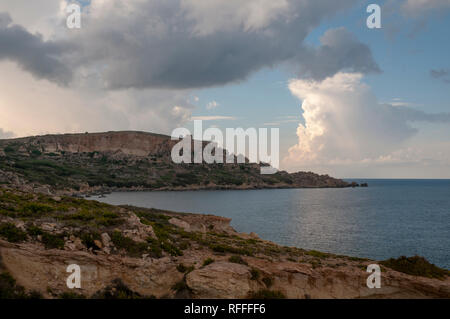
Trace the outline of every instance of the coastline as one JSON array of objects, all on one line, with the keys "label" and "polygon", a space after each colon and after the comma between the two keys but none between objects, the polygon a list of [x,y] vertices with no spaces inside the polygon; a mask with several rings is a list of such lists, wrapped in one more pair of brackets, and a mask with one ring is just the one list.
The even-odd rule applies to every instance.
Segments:
[{"label": "coastline", "polygon": [[[448,270],[437,268],[419,257],[408,259],[411,267],[404,269],[396,268],[405,262],[396,260],[380,262],[368,259],[344,256],[283,246],[261,239],[255,234],[238,233],[230,225],[231,219],[217,216],[174,212],[130,206],[115,206],[84,199],[31,194],[2,187],[0,191],[2,202],[22,207],[39,207],[40,214],[29,215],[26,210],[16,210],[15,216],[0,214],[0,240],[1,270],[9,275],[28,291],[38,291],[45,298],[62,298],[71,291],[65,287],[66,268],[69,263],[79,264],[84,270],[83,289],[78,292],[85,297],[100,296],[119,282],[127,287],[136,296],[158,298],[243,298],[280,297],[293,299],[324,298],[450,298],[450,279]],[[381,289],[372,290],[366,286],[367,266],[374,263],[381,264],[383,275],[383,285]],[[437,278],[426,278],[435,273]]]},{"label": "coastline", "polygon": [[172,191],[176,192],[191,191],[201,191],[205,190],[212,191],[218,190],[222,191],[227,190],[251,190],[274,189],[327,189],[332,188],[341,189],[345,188],[368,187],[368,184],[364,182],[367,186],[361,186],[360,184],[354,185],[349,184],[345,186],[303,186],[303,187],[288,185],[289,184],[283,185],[249,185],[239,186],[225,185],[221,186],[219,185],[209,186],[187,187],[163,187],[158,189],[141,187],[135,188],[118,188],[100,187],[99,189],[95,188],[94,190],[88,190],[81,192],[74,191],[71,196],[97,196],[109,194],[113,192],[157,192]]}]

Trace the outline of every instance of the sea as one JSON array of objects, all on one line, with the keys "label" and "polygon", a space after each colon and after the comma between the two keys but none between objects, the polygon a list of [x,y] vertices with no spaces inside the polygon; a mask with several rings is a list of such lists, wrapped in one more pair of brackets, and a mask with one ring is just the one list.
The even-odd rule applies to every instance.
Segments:
[{"label": "sea", "polygon": [[255,232],[260,238],[272,241],[278,244],[343,255],[383,260],[393,257],[418,255],[423,256],[436,265],[450,270],[450,180],[353,179],[350,181],[367,182],[370,186],[366,188],[311,189],[216,190],[137,192],[114,192],[96,200],[116,205],[125,204],[143,207],[222,216],[232,218],[231,225],[239,232]]}]

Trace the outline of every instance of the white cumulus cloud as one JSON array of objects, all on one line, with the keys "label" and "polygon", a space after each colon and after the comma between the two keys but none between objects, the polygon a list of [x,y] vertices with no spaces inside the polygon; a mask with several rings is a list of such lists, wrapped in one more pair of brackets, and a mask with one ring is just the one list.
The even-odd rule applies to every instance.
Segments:
[{"label": "white cumulus cloud", "polygon": [[402,151],[406,144],[419,130],[413,126],[413,122],[444,123],[450,123],[450,114],[446,113],[436,114],[429,114],[405,105],[399,106],[379,102],[369,86],[362,82],[362,75],[357,73],[339,73],[322,81],[305,80],[299,79],[290,81],[289,89],[295,96],[302,100],[302,107],[304,122],[299,124],[297,131],[298,143],[290,148],[288,155],[284,160],[284,164],[289,167],[307,168],[321,166],[351,165],[357,163],[399,162],[406,159],[405,154],[412,154],[412,150]]}]

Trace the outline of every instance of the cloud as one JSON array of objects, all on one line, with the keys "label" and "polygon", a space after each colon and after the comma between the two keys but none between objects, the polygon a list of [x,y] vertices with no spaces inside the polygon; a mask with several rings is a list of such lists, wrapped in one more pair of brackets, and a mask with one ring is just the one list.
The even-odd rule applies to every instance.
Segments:
[{"label": "cloud", "polygon": [[42,79],[44,78],[59,84],[67,84],[70,80],[72,76],[71,71],[61,60],[61,56],[70,48],[70,45],[60,42],[44,41],[40,35],[34,35],[28,32],[27,30],[20,26],[12,24],[12,20],[9,14],[0,12],[0,60],[8,60],[16,62],[20,67],[29,72],[37,78]]},{"label": "cloud", "polygon": [[400,98],[393,98],[390,102],[386,103],[394,106],[412,106],[415,104],[408,102],[404,101]]},{"label": "cloud", "polygon": [[[324,34],[321,48],[313,49],[301,44],[307,35],[325,19],[354,4],[357,0],[342,0],[338,1],[322,0],[309,1],[301,0],[248,0],[244,2],[237,0],[211,0],[207,1],[187,0],[141,0],[137,1],[110,0],[106,1],[92,1],[82,9],[82,30],[76,32],[64,28],[61,12],[54,13],[56,32],[52,41],[46,41],[17,26],[6,28],[13,48],[24,48],[39,54],[34,60],[27,55],[14,58],[13,52],[8,52],[8,57],[36,76],[65,84],[71,78],[69,69],[80,79],[82,72],[91,72],[106,88],[114,90],[123,89],[167,88],[180,89],[210,87],[244,80],[251,74],[263,68],[289,62],[296,62],[303,71],[316,79],[330,76],[343,69],[360,72],[378,72],[378,67],[374,62],[367,46],[359,42],[342,28]],[[349,59],[348,54],[354,55],[354,59]],[[62,1],[62,9],[68,1]]]},{"label": "cloud", "polygon": [[316,80],[321,80],[338,72],[343,71],[363,73],[377,73],[382,72],[375,61],[368,46],[358,41],[356,37],[344,28],[342,27],[335,29],[330,29],[320,38],[321,46],[317,48],[307,48],[299,53],[300,69],[300,76],[304,78],[312,78]]},{"label": "cloud", "polygon": [[0,129],[0,139],[6,139],[14,137],[16,135],[13,132],[5,131],[1,128]]},{"label": "cloud", "polygon": [[405,31],[409,37],[413,37],[425,29],[429,21],[437,20],[435,18],[443,18],[450,13],[450,0],[386,0],[383,5],[382,9],[383,17],[383,29],[387,30],[387,35],[392,38]]},{"label": "cloud", "polygon": [[430,72],[431,77],[441,80],[446,83],[450,83],[450,70],[448,69],[431,69]]},{"label": "cloud", "polygon": [[362,82],[362,75],[354,73],[339,73],[322,81],[316,81],[297,79],[290,82],[289,87],[293,95],[302,100],[302,106],[304,123],[300,123],[297,130],[298,143],[290,148],[285,164],[291,166],[310,167],[318,165],[352,165],[356,163],[370,163],[399,157],[398,153],[405,145],[419,130],[411,124],[416,122],[439,123],[450,123],[450,113],[431,114],[405,106],[400,107],[387,104],[379,103],[369,87]]},{"label": "cloud", "polygon": [[[354,3],[354,0],[328,1],[323,0],[309,1],[296,0],[276,2],[265,0],[229,1],[216,0],[202,1],[187,0],[177,1],[147,0],[124,4],[122,0],[112,0],[93,4],[84,22],[87,26],[84,32],[80,33],[77,40],[83,47],[85,59],[79,62],[85,65],[101,64],[106,66],[101,75],[108,87],[113,89],[126,88],[162,87],[167,88],[195,88],[215,86],[243,80],[258,70],[291,60],[299,60],[299,51],[303,50],[301,44],[312,28],[317,27],[321,20]],[[125,10],[117,10],[118,5]]]},{"label": "cloud", "polygon": [[52,133],[108,131],[113,130],[139,130],[169,134],[175,128],[181,126],[190,119],[191,113],[195,106],[189,102],[190,92],[174,90],[161,90],[157,89],[109,91],[94,86],[72,87],[64,87],[48,81],[38,81],[25,71],[19,69],[11,62],[0,62],[0,86],[1,90],[0,107],[0,127],[7,131],[12,131],[19,136]]},{"label": "cloud", "polygon": [[209,110],[211,110],[217,108],[219,105],[216,101],[212,101],[210,102],[206,105],[206,109]]},{"label": "cloud", "polygon": [[432,12],[436,12],[438,11],[450,9],[450,0],[406,0],[401,4],[401,8],[404,14],[413,16],[414,17]]},{"label": "cloud", "polygon": [[[321,46],[314,48],[303,43],[308,34],[324,20],[355,4],[357,0],[317,0],[313,1],[297,0],[270,1],[266,0],[229,1],[217,0],[202,1],[190,0],[140,0],[136,1],[114,0],[90,1],[82,8],[82,30],[70,30],[65,27],[65,0],[44,0],[38,4],[20,0],[0,3],[0,11],[11,12],[0,14],[0,83],[2,90],[0,127],[20,135],[44,133],[122,129],[140,129],[164,133],[190,119],[194,107],[189,101],[192,97],[192,89],[223,85],[244,80],[255,71],[290,62],[302,71],[302,77],[324,78],[342,70],[377,73],[378,69],[367,46],[361,43],[344,29],[331,30],[323,36]],[[230,116],[198,116],[206,120],[235,119]],[[348,53],[356,56],[353,60],[347,58]]]},{"label": "cloud", "polygon": [[190,120],[197,120],[208,121],[225,120],[236,120],[236,118],[231,116],[194,116],[190,118],[192,119]]}]

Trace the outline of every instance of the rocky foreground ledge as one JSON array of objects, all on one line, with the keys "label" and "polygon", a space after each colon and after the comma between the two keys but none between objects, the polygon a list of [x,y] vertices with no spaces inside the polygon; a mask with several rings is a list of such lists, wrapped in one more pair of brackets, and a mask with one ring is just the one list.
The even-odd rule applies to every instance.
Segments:
[{"label": "rocky foreground ledge", "polygon": [[[257,235],[238,233],[229,225],[230,219],[208,215],[183,214],[153,209],[148,209],[125,206],[120,207],[71,197],[60,197],[29,193],[3,187],[0,191],[0,298],[7,298],[268,298],[450,298],[450,281],[449,272],[430,264],[420,257],[406,258],[381,262],[358,258],[335,255],[289,247],[284,247],[260,239]],[[375,263],[382,264],[381,289],[370,289],[366,287],[367,265]],[[71,263],[81,266],[81,289],[69,290],[66,285],[68,274],[66,269]]]}]

